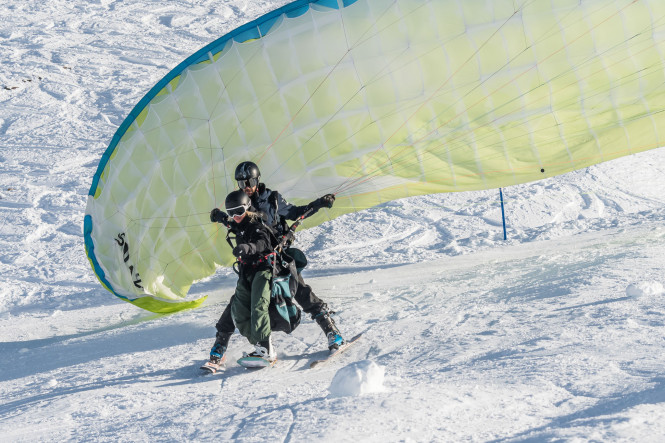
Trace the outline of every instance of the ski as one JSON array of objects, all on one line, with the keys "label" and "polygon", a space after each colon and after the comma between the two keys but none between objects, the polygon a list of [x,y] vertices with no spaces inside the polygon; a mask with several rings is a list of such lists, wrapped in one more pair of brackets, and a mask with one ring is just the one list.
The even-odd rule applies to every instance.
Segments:
[{"label": "ski", "polygon": [[363,334],[361,333],[352,338],[340,347],[329,354],[326,358],[314,361],[310,364],[310,368],[314,368],[326,363],[338,356],[344,352],[349,348],[354,345]]},{"label": "ski", "polygon": [[215,363],[211,361],[206,362],[199,368],[209,374],[214,374],[221,371],[225,370],[225,358],[223,359],[219,363]]},{"label": "ski", "polygon": [[255,356],[245,356],[237,360],[237,363],[242,366],[249,369],[261,369],[266,367],[270,367],[274,366],[277,361],[277,358],[272,361],[261,357]]}]

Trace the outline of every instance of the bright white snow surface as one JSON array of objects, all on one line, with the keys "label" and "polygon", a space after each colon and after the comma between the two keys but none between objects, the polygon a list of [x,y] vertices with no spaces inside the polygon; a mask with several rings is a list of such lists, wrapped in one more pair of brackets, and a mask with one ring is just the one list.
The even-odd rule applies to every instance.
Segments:
[{"label": "bright white snow surface", "polygon": [[612,440],[661,441],[665,435],[665,253],[665,150],[659,149],[543,181],[505,189],[509,240],[503,241],[497,191],[427,196],[398,201],[341,218],[297,235],[312,264],[304,275],[317,293],[338,312],[338,325],[347,337],[364,331],[363,339],[332,363],[311,371],[308,364],[326,353],[325,337],[308,317],[293,335],[275,334],[279,362],[274,368],[249,373],[233,361],[249,346],[237,335],[231,342],[231,363],[221,376],[201,376],[198,369],[212,345],[216,322],[236,283],[231,272],[224,270],[192,289],[197,294],[211,294],[204,307],[170,316],[156,316],[117,299],[99,285],[83,252],[82,226],[86,195],[98,162],[116,128],[139,99],[174,66],[195,50],[234,28],[284,3],[280,1],[142,0],[44,1],[4,0],[0,26],[0,440],[225,441],[435,441]]}]

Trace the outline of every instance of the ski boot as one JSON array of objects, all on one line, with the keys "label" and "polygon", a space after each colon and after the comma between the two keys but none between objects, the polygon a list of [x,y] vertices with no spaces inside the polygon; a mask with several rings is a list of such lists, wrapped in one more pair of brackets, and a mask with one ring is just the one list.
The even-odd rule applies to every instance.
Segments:
[{"label": "ski boot", "polygon": [[201,369],[207,370],[213,373],[217,372],[226,362],[226,353],[229,341],[232,333],[218,333],[216,340],[212,348],[211,348],[209,361],[204,364]]},{"label": "ski boot", "polygon": [[213,364],[220,365],[226,362],[226,352],[227,348],[216,342],[210,352],[210,360]]},{"label": "ski boot", "polygon": [[267,340],[259,342],[255,345],[255,350],[248,354],[243,352],[243,357],[257,357],[265,359],[270,362],[274,362],[276,359],[276,353],[272,344],[271,336],[269,336]]},{"label": "ski boot", "polygon": [[328,347],[331,352],[340,348],[345,342],[340,332],[331,316],[334,312],[328,310],[326,306],[319,313],[313,316],[313,318],[321,328],[326,336],[328,341]]},{"label": "ski boot", "polygon": [[275,351],[272,345],[271,337],[268,337],[268,339],[257,343],[253,352],[249,353],[243,353],[243,357],[237,361],[242,367],[258,369],[272,366],[276,363],[277,360]]}]

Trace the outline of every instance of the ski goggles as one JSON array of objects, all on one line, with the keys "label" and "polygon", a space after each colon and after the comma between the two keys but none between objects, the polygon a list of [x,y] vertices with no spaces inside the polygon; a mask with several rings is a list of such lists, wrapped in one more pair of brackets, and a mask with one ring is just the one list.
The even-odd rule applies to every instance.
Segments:
[{"label": "ski goggles", "polygon": [[259,178],[248,178],[250,179],[242,180],[238,180],[237,182],[240,189],[251,188],[258,186],[259,182]]},{"label": "ski goggles", "polygon": [[246,211],[247,209],[246,207],[241,205],[236,207],[228,208],[226,210],[228,215],[232,217],[238,216],[242,216]]}]

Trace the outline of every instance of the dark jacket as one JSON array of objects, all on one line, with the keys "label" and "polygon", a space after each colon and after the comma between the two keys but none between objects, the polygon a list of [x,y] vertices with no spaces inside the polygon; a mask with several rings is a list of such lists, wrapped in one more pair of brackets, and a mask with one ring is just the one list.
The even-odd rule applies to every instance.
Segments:
[{"label": "dark jacket", "polygon": [[231,218],[229,225],[229,229],[234,236],[236,245],[247,244],[251,245],[252,253],[246,256],[239,257],[239,261],[241,268],[249,266],[255,269],[268,269],[270,267],[266,261],[266,256],[273,252],[274,246],[274,236],[270,227],[265,224],[259,212],[258,217],[247,216],[239,223],[234,222]]},{"label": "dark jacket", "polygon": [[308,207],[307,205],[299,206],[292,205],[285,200],[278,191],[273,191],[266,187],[262,182],[255,193],[251,196],[252,205],[265,215],[266,224],[272,227],[278,236],[284,234],[286,227],[286,220],[295,220],[305,213]]}]

